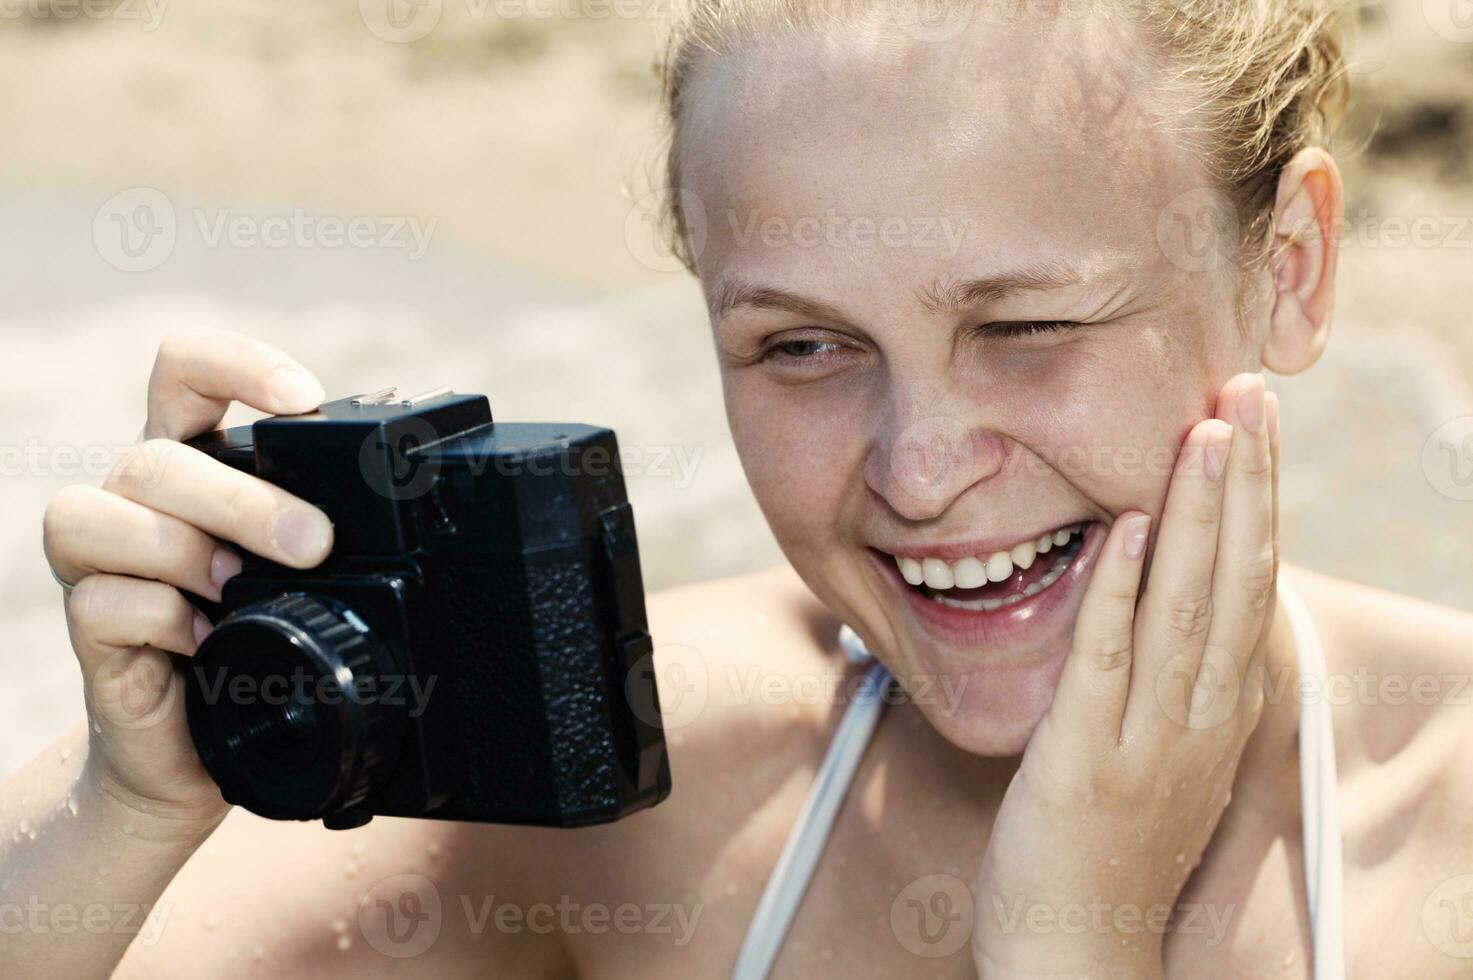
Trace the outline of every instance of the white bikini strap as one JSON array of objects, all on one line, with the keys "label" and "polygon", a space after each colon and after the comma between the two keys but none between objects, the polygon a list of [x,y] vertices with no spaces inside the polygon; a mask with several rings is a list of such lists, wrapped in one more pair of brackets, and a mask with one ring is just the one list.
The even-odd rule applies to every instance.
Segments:
[{"label": "white bikini strap", "polygon": [[[848,705],[796,823],[773,870],[748,931],[733,974],[733,980],[763,980],[768,976],[823,852],[833,824],[884,707],[891,675],[883,665],[875,661],[861,680],[852,702]],[[845,627],[839,639],[850,660],[870,659],[858,637]]]},{"label": "white bikini strap", "polygon": [[[1332,718],[1325,692],[1326,668],[1318,634],[1305,606],[1285,578],[1279,577],[1278,594],[1293,630],[1300,674],[1310,680],[1312,695],[1301,705],[1299,725],[1305,876],[1311,922],[1315,980],[1345,980],[1342,910],[1343,875]],[[802,810],[767,883],[737,961],[732,980],[766,980],[819,861],[838,812],[882,712],[892,675],[876,661],[865,675],[853,702],[847,707]],[[852,661],[870,659],[858,637],[845,626],[840,635],[841,646]]]},{"label": "white bikini strap", "polygon": [[1338,782],[1331,708],[1326,696],[1327,671],[1320,636],[1301,598],[1281,573],[1278,583],[1278,596],[1292,628],[1304,697],[1300,700],[1299,745],[1305,878],[1312,934],[1315,980],[1342,980],[1345,976],[1343,929],[1343,865],[1337,794]]}]

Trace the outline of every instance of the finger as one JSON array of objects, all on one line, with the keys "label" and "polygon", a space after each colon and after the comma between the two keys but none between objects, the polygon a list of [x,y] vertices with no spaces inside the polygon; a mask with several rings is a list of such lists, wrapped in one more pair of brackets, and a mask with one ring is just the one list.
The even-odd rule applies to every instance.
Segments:
[{"label": "finger", "polygon": [[211,627],[208,621],[174,588],[159,582],[106,574],[97,574],[83,578],[75,587],[66,602],[68,628],[85,677],[90,678],[107,659],[122,649],[147,647],[191,656]]},{"label": "finger", "polygon": [[240,571],[240,556],[204,532],[170,515],[156,511],[102,489],[81,485],[66,486],[49,502],[44,520],[44,549],[51,566],[64,581],[75,582],[99,572],[157,580],[219,602],[223,583]]},{"label": "finger", "polygon": [[1065,664],[1050,714],[1057,710],[1068,714],[1090,738],[1108,737],[1110,746],[1118,742],[1133,670],[1135,614],[1151,517],[1141,512],[1128,512],[1116,518],[1102,547],[1077,618],[1072,650]]},{"label": "finger", "polygon": [[1218,416],[1233,425],[1233,442],[1224,490],[1221,538],[1213,580],[1213,614],[1202,675],[1203,684],[1212,684],[1198,700],[1200,710],[1217,710],[1207,702],[1221,694],[1241,695],[1252,659],[1261,644],[1277,571],[1273,538],[1273,452],[1269,430],[1268,407],[1262,376],[1250,375],[1236,377],[1224,387],[1218,406]]},{"label": "finger", "polygon": [[1148,581],[1138,617],[1138,664],[1124,726],[1124,732],[1161,731],[1162,717],[1180,723],[1186,720],[1212,617],[1212,575],[1218,546],[1223,494],[1223,476],[1230,453],[1231,427],[1219,420],[1209,419],[1197,424],[1189,433],[1178,456],[1157,534]]},{"label": "finger", "polygon": [[309,568],[319,564],[331,550],[334,529],[324,512],[268,482],[240,472],[182,443],[159,439],[132,446],[103,483],[106,490],[145,507],[175,517],[215,537],[231,541],[253,553],[290,567]]},{"label": "finger", "polygon": [[144,429],[144,439],[161,438],[183,440],[212,429],[221,421],[233,400],[272,414],[299,414],[317,408],[326,397],[321,384],[295,360],[265,342],[227,331],[203,330],[170,335],[162,342],[148,386],[148,420]]}]

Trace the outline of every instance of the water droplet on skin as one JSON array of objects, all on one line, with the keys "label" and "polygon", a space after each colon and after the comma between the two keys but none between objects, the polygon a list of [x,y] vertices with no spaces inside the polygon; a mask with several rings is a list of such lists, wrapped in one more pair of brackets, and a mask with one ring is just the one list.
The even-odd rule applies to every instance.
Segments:
[{"label": "water droplet on skin", "polygon": [[94,721],[92,725],[92,732],[96,734],[101,734],[102,730],[100,723]]},{"label": "water droplet on skin", "polygon": [[341,951],[347,951],[351,948],[352,942],[349,936],[345,935],[340,935],[337,939],[337,948]]},{"label": "water droplet on skin", "polygon": [[63,765],[70,759],[72,753],[70,749],[64,749],[60,754],[60,760]]},{"label": "water droplet on skin", "polygon": [[1178,852],[1175,857],[1175,861],[1178,863],[1183,863],[1185,859],[1185,856],[1183,852]]},{"label": "water droplet on skin", "polygon": [[1170,798],[1172,794],[1172,791],[1170,787],[1167,787],[1164,792],[1164,798]]},{"label": "water droplet on skin", "polygon": [[1294,961],[1294,953],[1291,951],[1285,954],[1282,962],[1284,967],[1290,967]]},{"label": "water droplet on skin", "polygon": [[27,838],[32,841],[36,840],[38,836],[38,832],[34,829],[33,829],[27,834]]},{"label": "water droplet on skin", "polygon": [[349,860],[345,866],[345,875],[349,878],[356,876],[358,869],[355,863]]},{"label": "water droplet on skin", "polygon": [[346,933],[348,926],[346,920],[339,918],[332,923],[332,928],[335,933]]},{"label": "water droplet on skin", "polygon": [[132,836],[135,832],[135,827],[130,823],[125,823],[122,828],[122,833],[126,836]]},{"label": "water droplet on skin", "polygon": [[352,850],[352,854],[358,857],[361,857],[366,854],[367,847],[365,843],[360,842],[353,845]]},{"label": "water droplet on skin", "polygon": [[1109,864],[1112,867],[1120,865],[1120,859],[1118,856],[1110,857]]},{"label": "water droplet on skin", "polygon": [[430,856],[438,856],[442,850],[440,843],[437,841],[431,841],[427,847],[427,851]]},{"label": "water droplet on skin", "polygon": [[28,819],[21,819],[19,826],[19,831],[23,834],[28,834],[30,830],[30,825]]},{"label": "water droplet on skin", "polygon": [[66,802],[66,807],[71,816],[76,816],[78,813],[78,805],[75,797],[69,797]]},{"label": "water droplet on skin", "polygon": [[1188,780],[1184,780],[1180,783],[1179,788],[1181,790],[1186,790],[1188,785]]}]

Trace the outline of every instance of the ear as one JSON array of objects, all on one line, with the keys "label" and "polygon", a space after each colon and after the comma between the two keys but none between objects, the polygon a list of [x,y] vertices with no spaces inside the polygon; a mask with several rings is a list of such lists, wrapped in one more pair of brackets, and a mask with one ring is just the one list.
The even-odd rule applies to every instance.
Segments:
[{"label": "ear", "polygon": [[1270,268],[1275,296],[1261,358],[1263,365],[1273,372],[1288,375],[1306,370],[1318,360],[1327,342],[1330,327],[1344,203],[1341,175],[1333,158],[1322,148],[1313,147],[1300,150],[1286,165],[1280,177],[1274,212],[1274,228]]}]

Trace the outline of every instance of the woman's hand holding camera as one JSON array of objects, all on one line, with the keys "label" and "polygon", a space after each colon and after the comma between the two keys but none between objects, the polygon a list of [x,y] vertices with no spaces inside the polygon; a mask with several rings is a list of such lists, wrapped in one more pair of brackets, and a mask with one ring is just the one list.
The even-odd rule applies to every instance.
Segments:
[{"label": "woman's hand holding camera", "polygon": [[1194,426],[1181,450],[1155,541],[1150,578],[1141,595],[1150,519],[1138,511],[1120,515],[1110,529],[1079,614],[1074,643],[1052,705],[1032,738],[998,815],[978,877],[974,957],[981,977],[1160,976],[1165,922],[1225,810],[1238,760],[1262,713],[1264,639],[1272,619],[1276,573],[1277,402],[1258,374],[1233,377],[1219,395],[1216,417]]},{"label": "woman's hand holding camera", "polygon": [[288,566],[304,568],[318,565],[330,552],[334,532],[324,513],[266,482],[234,470],[181,443],[216,426],[235,400],[272,415],[310,412],[325,398],[320,383],[285,354],[259,341],[219,331],[170,337],[160,348],[148,388],[148,416],[142,439],[113,470],[100,488],[68,486],[51,501],[45,517],[44,550],[57,576],[73,585],[65,602],[70,636],[83,673],[91,736],[85,779],[148,818],[169,817],[190,834],[217,823],[229,808],[199,762],[186,728],[182,680],[174,671],[168,654],[192,655],[211,627],[180,590],[218,601],[223,584],[241,569],[236,546]]}]

